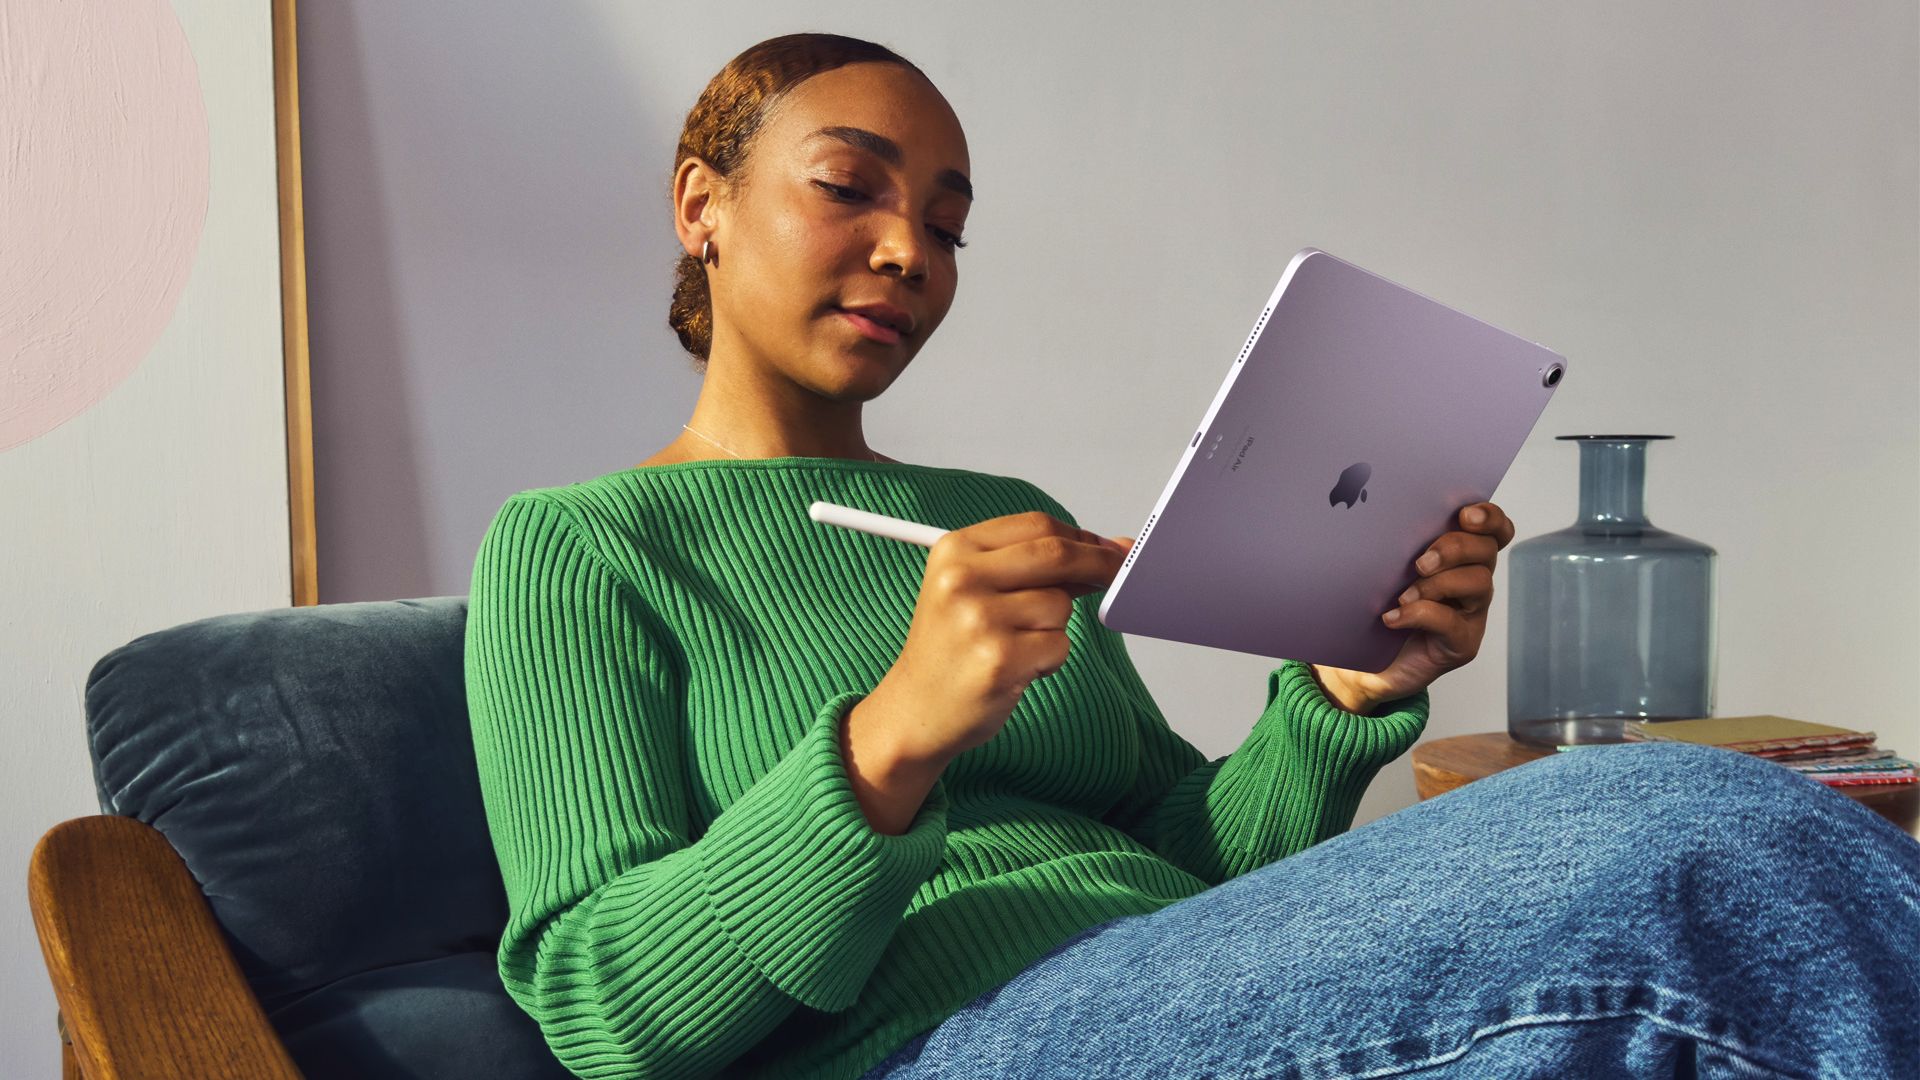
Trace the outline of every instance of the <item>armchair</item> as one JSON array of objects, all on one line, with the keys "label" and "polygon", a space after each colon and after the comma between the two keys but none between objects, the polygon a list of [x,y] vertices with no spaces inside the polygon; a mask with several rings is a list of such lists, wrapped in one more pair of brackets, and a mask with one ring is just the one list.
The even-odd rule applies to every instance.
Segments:
[{"label": "armchair", "polygon": [[86,732],[101,813],[58,824],[37,843],[29,867],[30,906],[57,997],[67,1078],[485,1077],[566,1080],[572,1076],[551,1054],[537,1025],[506,993],[495,970],[495,949],[508,914],[484,813],[464,701],[465,596],[324,605],[215,616],[139,637],[98,660],[85,687]]}]

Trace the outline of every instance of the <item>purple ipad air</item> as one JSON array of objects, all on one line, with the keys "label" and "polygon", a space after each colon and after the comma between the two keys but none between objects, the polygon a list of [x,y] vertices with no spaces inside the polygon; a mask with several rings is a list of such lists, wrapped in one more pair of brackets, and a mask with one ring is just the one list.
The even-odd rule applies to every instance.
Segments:
[{"label": "purple ipad air", "polygon": [[1318,249],[1306,247],[1291,259],[1098,608],[1101,623],[1121,632],[1368,672],[1387,668],[1412,630],[1389,628],[1378,618],[1419,575],[1411,563],[1439,534],[1459,527],[1457,514],[1466,504],[1489,500],[1566,373],[1566,358],[1537,343],[1488,324]]}]

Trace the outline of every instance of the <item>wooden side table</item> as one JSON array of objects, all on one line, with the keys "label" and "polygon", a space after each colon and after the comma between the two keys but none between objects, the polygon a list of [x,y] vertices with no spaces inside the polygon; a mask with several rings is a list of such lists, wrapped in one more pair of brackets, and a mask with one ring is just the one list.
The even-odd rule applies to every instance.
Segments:
[{"label": "wooden side table", "polygon": [[[1417,795],[1423,800],[1500,771],[1561,752],[1518,742],[1503,731],[1449,737],[1416,745],[1411,752]],[[1869,807],[1915,838],[1920,840],[1920,784],[1839,785],[1834,790]]]}]

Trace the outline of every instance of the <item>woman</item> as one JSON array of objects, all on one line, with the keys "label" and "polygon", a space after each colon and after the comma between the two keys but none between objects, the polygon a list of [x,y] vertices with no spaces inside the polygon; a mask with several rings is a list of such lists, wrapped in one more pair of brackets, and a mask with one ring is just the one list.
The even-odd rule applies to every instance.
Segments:
[{"label": "woman", "polygon": [[[507,499],[475,558],[466,673],[483,793],[511,907],[498,956],[503,983],[577,1075],[842,1077],[1876,1075],[1920,1072],[1911,945],[1920,938],[1920,846],[1856,803],[1772,763],[1716,749],[1652,744],[1599,748],[1536,762],[1351,830],[1360,794],[1425,728],[1431,681],[1477,654],[1492,596],[1492,568],[1514,527],[1491,502],[1462,508],[1461,528],[1437,537],[1395,624],[1414,631],[1386,671],[1367,674],[1286,661],[1267,678],[1266,703],[1238,751],[1210,762],[1171,729],[1097,606],[1127,547],[1086,530],[1051,496],[1020,478],[896,462],[866,446],[861,408],[896,380],[951,307],[971,192],[965,138],[949,106],[918,68],[881,46],[835,35],[795,34],[754,45],[714,78],[689,114],[671,187],[682,259],[669,321],[705,372],[702,393],[680,436],[636,467]],[[816,497],[900,515],[952,530],[929,550],[810,523],[804,509]]]}]

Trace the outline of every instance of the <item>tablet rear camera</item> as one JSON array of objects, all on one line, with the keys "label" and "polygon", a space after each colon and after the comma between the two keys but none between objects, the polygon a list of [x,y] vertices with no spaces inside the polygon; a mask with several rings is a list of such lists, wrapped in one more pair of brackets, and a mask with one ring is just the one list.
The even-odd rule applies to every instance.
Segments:
[{"label": "tablet rear camera", "polygon": [[1561,378],[1563,371],[1563,365],[1556,363],[1546,367],[1543,377],[1543,386],[1554,387]]}]

